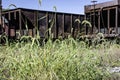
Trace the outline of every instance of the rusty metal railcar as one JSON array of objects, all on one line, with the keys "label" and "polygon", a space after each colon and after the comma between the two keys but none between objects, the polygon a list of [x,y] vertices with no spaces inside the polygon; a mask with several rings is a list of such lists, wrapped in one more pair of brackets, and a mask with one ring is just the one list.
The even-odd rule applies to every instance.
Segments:
[{"label": "rusty metal railcar", "polygon": [[20,36],[25,35],[33,36],[33,38],[36,34],[37,33],[36,30],[40,31],[39,32],[40,37],[48,37],[49,35],[48,29],[51,27],[51,33],[53,34],[53,38],[59,38],[57,37],[62,36],[63,38],[69,35],[69,34],[73,35],[74,38],[78,33],[83,28],[80,23],[74,21],[77,19],[80,19],[81,21],[84,20],[84,15],[79,14],[63,13],[59,12],[45,11],[36,10],[21,8],[15,8],[17,9],[6,10],[2,12],[2,15],[7,21],[4,26],[6,26],[5,29],[6,34],[10,37],[8,38],[18,38],[18,34],[16,33],[20,33]]},{"label": "rusty metal railcar", "polygon": [[[36,34],[38,29],[39,33],[39,36],[43,38],[51,36],[48,30],[49,29],[51,28],[51,33],[53,34],[53,38],[57,38],[60,36],[62,36],[64,38],[68,36],[70,34],[74,37],[75,37],[80,33],[83,35],[88,35],[88,37],[91,37],[97,34],[98,33],[103,33],[105,37],[120,37],[120,0],[115,0],[107,2],[93,5],[86,5],[85,8],[85,15],[77,14],[66,13],[47,11],[36,10],[21,8],[19,8],[8,10],[3,11],[0,20],[0,24],[3,25],[5,31],[9,38],[15,38],[17,39],[19,34],[16,33],[20,33],[20,36],[26,35],[33,36],[33,38]],[[92,26],[93,27],[84,26],[77,22],[75,22],[76,19],[80,19],[81,21],[85,19],[91,22]],[[1,33],[1,28],[0,30],[0,35]],[[2,10],[2,5],[1,8]],[[0,14],[1,16],[1,12]]]},{"label": "rusty metal railcar", "polygon": [[[86,19],[90,21],[92,24],[93,26],[94,24],[96,25],[91,27],[93,28],[89,28],[88,26],[87,32],[86,30],[87,34],[92,34],[90,35],[98,33],[102,33],[106,36],[104,37],[114,37],[118,36],[119,38],[120,32],[120,0],[114,0],[112,1],[106,2],[93,5],[89,5],[85,6],[85,11]],[[95,19],[94,21],[94,17],[95,15]],[[94,22],[95,20],[95,24]]]}]

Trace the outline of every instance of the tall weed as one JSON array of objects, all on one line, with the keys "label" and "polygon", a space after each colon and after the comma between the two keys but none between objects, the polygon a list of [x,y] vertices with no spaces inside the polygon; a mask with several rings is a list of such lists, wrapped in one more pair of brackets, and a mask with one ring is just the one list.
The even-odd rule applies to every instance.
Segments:
[{"label": "tall weed", "polygon": [[37,80],[100,80],[104,79],[108,76],[107,71],[107,69],[100,65],[102,64],[99,57],[100,56],[99,53],[98,49],[94,50],[87,47],[86,43],[82,41],[80,42],[75,41],[73,38],[69,38],[62,41],[58,40],[57,40],[53,42],[52,40],[48,40],[44,46],[39,47],[36,43],[30,42],[22,43],[16,43],[9,46],[6,46],[0,47],[1,52],[0,53],[0,79],[13,80],[32,80],[30,79]]}]

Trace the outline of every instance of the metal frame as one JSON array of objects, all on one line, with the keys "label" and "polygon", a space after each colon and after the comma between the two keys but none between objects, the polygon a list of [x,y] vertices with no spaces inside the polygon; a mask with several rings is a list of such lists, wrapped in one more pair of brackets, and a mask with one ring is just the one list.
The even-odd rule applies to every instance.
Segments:
[{"label": "metal frame", "polygon": [[[86,5],[85,8],[85,14],[87,17],[90,13],[90,20],[91,18],[91,13],[95,12],[93,13],[98,12],[98,18],[97,22],[98,26],[97,24],[98,28],[98,32],[101,32],[101,24],[102,24],[101,20],[102,20],[101,16],[103,16],[102,12],[105,11],[107,11],[107,14],[103,14],[107,16],[107,21],[104,23],[107,23],[107,28],[106,26],[107,30],[107,33],[104,33],[106,36],[111,37],[114,35],[115,36],[120,34],[119,32],[118,34],[118,14],[119,16],[118,11],[120,3],[120,1],[119,0],[115,0],[113,1],[112,1],[101,3],[95,5],[95,8],[93,3],[93,5]],[[111,19],[110,15],[111,17],[110,13],[111,15],[110,10],[113,10],[111,9],[115,9],[115,16],[114,14],[115,21],[114,19],[115,23],[115,26],[113,26],[115,29],[115,33],[110,33],[111,27],[110,23],[111,25],[110,21]],[[92,25],[93,27],[95,23],[95,20],[93,20],[94,24]]]},{"label": "metal frame", "polygon": [[[28,18],[28,19],[32,19],[33,20],[29,20],[34,22],[32,22],[34,26],[35,27],[39,26],[38,23],[38,15],[41,13],[45,13],[43,14],[47,15],[45,19],[46,21],[45,27],[46,25],[47,29],[49,25],[48,26],[49,21],[48,20],[49,14],[51,14],[51,12],[54,16],[54,22],[55,20],[54,25],[54,31],[53,29],[54,33],[53,31],[54,35],[54,38],[58,38],[59,36],[58,37],[56,30],[57,32],[57,15],[60,14],[62,15],[62,22],[61,20],[62,24],[62,29],[61,27],[62,31],[62,35],[63,39],[65,36],[64,32],[65,22],[65,16],[70,15],[69,19],[70,17],[70,24],[69,22],[70,26],[70,29],[72,29],[73,24],[74,20],[73,22],[73,16],[78,16],[76,17],[80,19],[82,16],[84,19],[84,15],[78,14],[64,13],[59,12],[45,11],[34,10],[30,9],[20,8],[15,8],[17,9],[13,9],[5,11],[2,13],[3,15],[8,14],[8,18],[9,16],[8,20],[12,20],[11,17],[11,13],[13,13],[18,15],[20,16],[15,16],[16,19],[19,19],[19,23],[18,21],[19,25],[19,29],[21,36],[23,35],[22,32],[23,23],[22,19],[23,15],[29,17],[29,16],[32,18]],[[32,15],[28,12],[34,12],[33,16],[35,16],[33,18],[29,15]],[[78,25],[78,29],[80,25],[78,23],[77,27]],[[70,33],[71,34],[72,34],[71,30]],[[31,35],[33,36],[36,34]],[[25,14],[24,12],[25,10]]]}]

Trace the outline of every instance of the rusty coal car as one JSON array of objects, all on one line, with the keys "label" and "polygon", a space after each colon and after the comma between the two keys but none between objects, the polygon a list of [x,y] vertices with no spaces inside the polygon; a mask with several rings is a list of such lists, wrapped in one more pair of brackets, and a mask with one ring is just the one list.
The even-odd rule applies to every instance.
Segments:
[{"label": "rusty coal car", "polygon": [[[69,35],[73,35],[71,36],[75,37],[79,34],[83,35],[87,35],[84,37],[88,37],[93,38],[96,34],[101,33],[103,33],[106,38],[109,38],[120,37],[120,0],[114,0],[106,2],[91,5],[87,5],[83,8],[85,8],[85,15],[68,13],[65,13],[53,11],[49,11],[35,10],[31,9],[19,8],[2,11],[2,23],[1,23],[4,30],[0,29],[0,34],[4,32],[6,33],[6,34],[9,38],[18,39],[19,36],[24,36],[22,35],[30,36],[34,37],[37,33],[37,31],[39,32],[39,36],[42,38],[49,37],[51,33],[53,37],[53,38],[57,38],[61,35],[63,39]],[[89,20],[92,25],[92,27],[90,27],[86,25],[85,26],[80,24],[79,22],[75,22],[77,18],[78,19],[81,21],[85,20]]]},{"label": "rusty coal car", "polygon": [[[84,19],[84,15],[79,14],[63,13],[59,12],[45,11],[29,9],[21,8],[15,8],[17,9],[12,9],[3,11],[2,14],[2,21],[3,19],[2,24],[4,29],[3,32],[5,32],[8,37],[13,39],[17,39],[20,36],[27,35],[25,36],[30,36],[34,37],[37,33],[37,31],[39,32],[39,36],[43,38],[51,36],[50,35],[50,34],[48,30],[50,29],[52,31],[50,31],[53,36],[53,38],[59,38],[57,37],[62,36],[63,38],[69,35],[70,34],[74,37],[82,30],[84,30],[81,28],[85,28],[78,22],[75,22],[76,19],[80,19],[78,20],[83,21]],[[1,31],[2,33],[2,30]]]},{"label": "rusty coal car", "polygon": [[86,35],[90,35],[98,33],[103,33],[105,37],[120,37],[120,0],[114,0],[110,1],[102,3],[95,3],[92,5],[86,5],[85,7],[85,11],[86,19],[92,23],[90,24],[94,25],[91,27],[87,27],[86,30]]}]

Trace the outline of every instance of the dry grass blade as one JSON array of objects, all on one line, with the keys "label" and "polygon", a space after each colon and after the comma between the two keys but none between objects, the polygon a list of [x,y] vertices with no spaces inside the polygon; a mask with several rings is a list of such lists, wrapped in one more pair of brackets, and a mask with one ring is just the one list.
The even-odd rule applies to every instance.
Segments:
[{"label": "dry grass blade", "polygon": [[84,25],[89,25],[89,27],[92,27],[91,23],[89,21],[85,20],[83,20],[82,23]]},{"label": "dry grass blade", "polygon": [[57,7],[55,6],[53,6],[53,10],[56,11],[57,11]]},{"label": "dry grass blade", "polygon": [[39,2],[40,7],[42,3],[42,0],[38,0]]},{"label": "dry grass blade", "polygon": [[47,17],[47,13],[46,15],[38,19],[38,21],[41,20],[45,19]]},{"label": "dry grass blade", "polygon": [[81,23],[80,19],[76,19],[75,22],[78,22],[80,24]]}]

